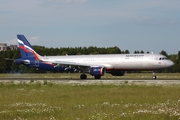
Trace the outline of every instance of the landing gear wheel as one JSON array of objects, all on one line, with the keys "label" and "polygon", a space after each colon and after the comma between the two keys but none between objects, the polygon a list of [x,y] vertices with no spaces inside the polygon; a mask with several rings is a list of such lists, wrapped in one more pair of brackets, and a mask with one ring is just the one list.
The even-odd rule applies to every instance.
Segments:
[{"label": "landing gear wheel", "polygon": [[87,79],[87,75],[83,73],[83,74],[80,75],[80,79]]},{"label": "landing gear wheel", "polygon": [[155,79],[157,78],[155,74],[155,71],[153,69],[152,74],[152,78]]},{"label": "landing gear wheel", "polygon": [[100,76],[94,76],[95,79],[100,79],[102,77]]},{"label": "landing gear wheel", "polygon": [[158,77],[154,76],[151,78],[155,79]]}]

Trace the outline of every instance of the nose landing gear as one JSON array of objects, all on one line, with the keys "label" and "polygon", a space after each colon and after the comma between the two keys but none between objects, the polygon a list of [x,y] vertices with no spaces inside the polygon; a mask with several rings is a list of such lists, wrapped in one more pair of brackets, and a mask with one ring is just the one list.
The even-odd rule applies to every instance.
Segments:
[{"label": "nose landing gear", "polygon": [[152,78],[155,79],[157,78],[155,74],[155,71],[153,69],[152,74]]}]

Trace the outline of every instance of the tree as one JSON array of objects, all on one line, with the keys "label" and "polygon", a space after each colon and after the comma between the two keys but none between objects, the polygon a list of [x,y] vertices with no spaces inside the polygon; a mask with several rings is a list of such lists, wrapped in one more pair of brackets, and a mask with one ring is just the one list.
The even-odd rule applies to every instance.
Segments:
[{"label": "tree", "polygon": [[107,49],[103,47],[102,47],[98,49],[100,55],[101,54],[107,54]]},{"label": "tree", "polygon": [[177,71],[179,67],[178,68],[177,63],[178,59],[177,61],[178,57],[177,56],[179,55],[175,54],[171,54],[173,55],[169,55],[169,59],[173,61],[175,64],[175,65],[167,70],[170,72],[176,72]]},{"label": "tree", "polygon": [[144,51],[142,49],[140,53],[143,54],[144,54]]},{"label": "tree", "polygon": [[129,50],[125,49],[127,50],[123,51],[125,50],[121,51],[121,54],[129,54],[130,53]]},{"label": "tree", "polygon": [[159,53],[161,54],[167,57],[168,57],[168,53],[167,55],[166,51],[163,50]]},{"label": "tree", "polygon": [[[11,73],[16,73],[20,71],[20,66],[18,65],[13,61],[11,64]],[[20,54],[19,49],[12,52],[14,52],[14,56],[13,54],[12,59],[15,59],[13,60],[20,58]]]},{"label": "tree", "polygon": [[119,49],[116,45],[115,47],[110,47],[107,49],[107,53],[110,54],[121,54],[121,52],[120,47]]},{"label": "tree", "polygon": [[138,54],[141,53],[137,50],[135,50],[134,54]]},{"label": "tree", "polygon": [[175,61],[175,68],[174,68],[176,72],[180,72],[180,52],[179,50]]}]

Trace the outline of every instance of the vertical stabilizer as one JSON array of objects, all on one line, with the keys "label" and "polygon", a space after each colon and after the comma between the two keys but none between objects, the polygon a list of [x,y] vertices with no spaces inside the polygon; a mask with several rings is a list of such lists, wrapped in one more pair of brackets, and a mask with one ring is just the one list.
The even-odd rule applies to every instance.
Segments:
[{"label": "vertical stabilizer", "polygon": [[30,58],[34,57],[36,60],[40,60],[40,55],[36,53],[31,45],[25,37],[24,35],[17,35],[19,47],[20,49],[21,57],[23,58],[32,57]]}]

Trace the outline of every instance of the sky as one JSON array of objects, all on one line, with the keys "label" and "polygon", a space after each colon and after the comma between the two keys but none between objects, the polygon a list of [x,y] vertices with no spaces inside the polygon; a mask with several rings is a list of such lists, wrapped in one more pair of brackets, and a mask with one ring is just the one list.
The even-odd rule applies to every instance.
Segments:
[{"label": "sky", "polygon": [[87,47],[91,46],[104,47],[112,47],[116,46],[123,50],[129,50],[131,54],[136,50],[147,52],[160,53],[163,49],[169,54],[177,54],[180,49],[180,0],[0,0],[0,43],[17,44],[16,34],[24,34],[31,44],[34,45],[57,48],[64,47]]}]

